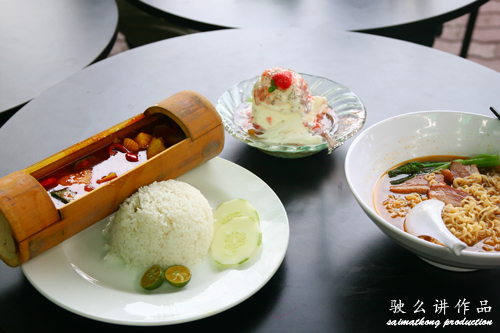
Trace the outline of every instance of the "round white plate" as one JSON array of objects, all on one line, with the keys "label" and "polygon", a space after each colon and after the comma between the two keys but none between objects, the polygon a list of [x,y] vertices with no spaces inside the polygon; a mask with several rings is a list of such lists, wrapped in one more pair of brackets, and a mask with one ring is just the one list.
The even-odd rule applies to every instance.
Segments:
[{"label": "round white plate", "polygon": [[277,270],[284,259],[289,239],[289,228],[287,214],[280,200],[268,185],[249,171],[233,163],[220,158],[215,158],[177,178],[199,189],[214,209],[222,202],[237,198],[242,198],[250,202],[260,214],[263,241],[258,253],[248,262],[237,268],[220,269],[213,265],[209,254],[202,262],[192,268],[192,279],[185,288],[176,288],[164,283],[158,290],[148,291],[141,288],[140,283],[142,272],[128,270],[122,262],[109,263],[102,260],[106,253],[105,247],[106,239],[101,232],[109,221],[109,217],[97,223],[23,265],[22,269],[25,275],[35,288],[51,301],[68,310],[85,317],[105,322],[129,325],[146,326],[176,324],[203,318],[219,313],[236,305],[250,297],[267,283]]}]

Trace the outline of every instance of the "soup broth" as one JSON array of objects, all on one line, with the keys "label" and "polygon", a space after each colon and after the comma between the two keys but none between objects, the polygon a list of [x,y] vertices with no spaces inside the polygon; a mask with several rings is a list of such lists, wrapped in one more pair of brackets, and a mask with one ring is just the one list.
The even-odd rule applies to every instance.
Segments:
[{"label": "soup broth", "polygon": [[[439,200],[435,192],[442,189],[456,192],[462,195],[463,199],[457,203],[452,203],[445,201],[445,207],[442,213],[444,223],[453,234],[468,245],[467,250],[485,252],[496,251],[500,252],[500,167],[476,169],[480,173],[474,173],[463,177],[447,178],[450,170],[420,175],[411,180],[395,186],[389,182],[402,177],[389,178],[388,171],[379,179],[374,189],[373,198],[376,211],[378,215],[401,230],[406,231],[404,225],[406,216],[411,209],[420,202],[431,198]],[[432,161],[449,162],[458,159],[467,159],[467,157],[443,155],[439,156],[431,156],[409,160],[390,169],[392,170],[413,161],[422,162]],[[443,245],[436,240],[423,234],[420,238]]]}]

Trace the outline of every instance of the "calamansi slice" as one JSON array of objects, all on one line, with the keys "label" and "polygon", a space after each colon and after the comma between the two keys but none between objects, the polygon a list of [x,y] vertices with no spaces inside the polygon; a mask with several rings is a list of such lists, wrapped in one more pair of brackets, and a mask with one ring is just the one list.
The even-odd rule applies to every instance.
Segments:
[{"label": "calamansi slice", "polygon": [[141,286],[145,289],[149,290],[153,290],[159,288],[163,283],[165,278],[164,276],[163,269],[158,265],[154,265],[151,267],[146,271],[141,279]]},{"label": "calamansi slice", "polygon": [[167,282],[176,287],[184,287],[190,281],[191,277],[191,272],[187,267],[180,265],[173,265],[175,266],[170,266],[165,272],[165,277],[167,281]]}]

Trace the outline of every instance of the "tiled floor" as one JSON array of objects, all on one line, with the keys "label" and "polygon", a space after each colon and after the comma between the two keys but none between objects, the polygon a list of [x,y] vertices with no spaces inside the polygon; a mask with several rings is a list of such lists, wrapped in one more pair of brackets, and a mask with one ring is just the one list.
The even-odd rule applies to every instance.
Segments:
[{"label": "tiled floor", "polygon": [[[480,8],[473,33],[468,55],[468,59],[500,72],[500,0],[491,0]],[[433,47],[437,49],[457,55],[459,55],[468,19],[468,15],[466,15],[445,23],[441,36],[436,39]]]},{"label": "tiled floor", "polygon": [[[468,53],[468,59],[500,72],[500,0],[491,0],[480,8]],[[436,40],[433,47],[437,49],[457,55],[459,55],[468,19],[468,15],[466,15],[445,23],[442,34]],[[109,56],[128,50],[123,34],[119,33],[115,44]]]},{"label": "tiled floor", "polygon": [[118,32],[117,38],[115,43],[112,48],[108,57],[110,57],[117,54],[125,51],[129,49],[126,43],[124,35],[122,33]]}]

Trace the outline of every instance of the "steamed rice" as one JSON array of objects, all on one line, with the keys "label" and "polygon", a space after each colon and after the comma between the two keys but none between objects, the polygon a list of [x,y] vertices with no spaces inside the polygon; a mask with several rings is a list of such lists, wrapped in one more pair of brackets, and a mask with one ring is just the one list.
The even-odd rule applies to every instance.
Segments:
[{"label": "steamed rice", "polygon": [[151,183],[141,188],[122,203],[119,209],[104,231],[104,234],[110,236],[109,252],[104,259],[108,260],[123,259],[128,267],[144,270],[153,265],[157,264],[165,268],[174,264],[188,266],[193,266],[202,260],[208,252],[213,236],[213,214],[208,202],[198,189],[184,182],[172,180]]}]

